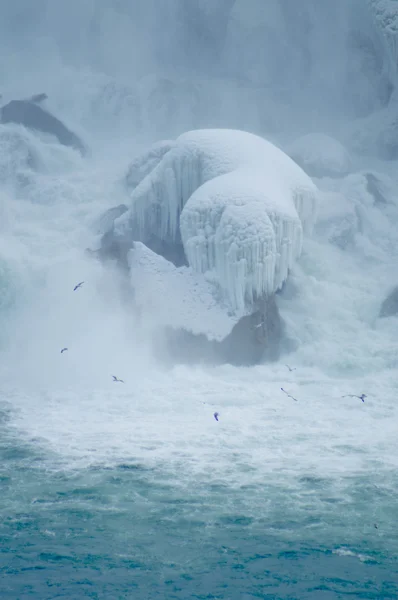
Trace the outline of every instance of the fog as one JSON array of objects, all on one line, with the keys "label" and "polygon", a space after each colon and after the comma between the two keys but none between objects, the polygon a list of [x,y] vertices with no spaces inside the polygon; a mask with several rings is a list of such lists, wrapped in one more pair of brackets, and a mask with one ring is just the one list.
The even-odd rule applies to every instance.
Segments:
[{"label": "fog", "polygon": [[372,9],[372,3],[359,0],[209,0],[72,0],[66,3],[61,0],[16,0],[11,3],[2,0],[0,11],[1,58],[0,63],[3,97],[8,98],[46,91],[54,107],[90,130],[105,129],[156,138],[177,133],[190,128],[208,126],[240,127],[269,136],[290,136],[313,129],[333,131],[347,120],[363,117],[388,105],[395,84],[394,57]]}]

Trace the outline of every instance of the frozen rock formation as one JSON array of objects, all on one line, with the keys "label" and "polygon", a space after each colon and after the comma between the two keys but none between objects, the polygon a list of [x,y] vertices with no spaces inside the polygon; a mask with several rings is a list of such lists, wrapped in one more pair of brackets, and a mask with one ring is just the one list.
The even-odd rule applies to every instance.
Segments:
[{"label": "frozen rock formation", "polygon": [[309,176],[282,151],[262,138],[242,131],[226,130],[196,130],[182,135],[173,142],[161,142],[133,162],[128,172],[125,182],[131,198],[130,208],[114,221],[114,225],[103,235],[100,253],[103,258],[112,258],[129,271],[135,294],[135,303],[143,313],[149,313],[152,326],[158,331],[166,332],[167,348],[171,347],[183,357],[193,356],[200,360],[211,357],[218,361],[248,364],[278,358],[284,329],[275,300],[275,292],[281,288],[301,251],[303,235],[312,231],[316,218],[318,191]]},{"label": "frozen rock formation", "polygon": [[204,275],[215,283],[222,298],[233,312],[241,312],[265,295],[270,295],[280,288],[294,262],[301,253],[303,231],[310,232],[316,219],[317,190],[310,178],[283,152],[262,138],[242,131],[224,130],[198,130],[181,135],[156,165],[131,192],[131,205],[129,211],[115,221],[115,233],[121,237],[127,236],[140,241],[154,249],[153,240],[175,249],[180,258],[184,255],[193,271]]}]

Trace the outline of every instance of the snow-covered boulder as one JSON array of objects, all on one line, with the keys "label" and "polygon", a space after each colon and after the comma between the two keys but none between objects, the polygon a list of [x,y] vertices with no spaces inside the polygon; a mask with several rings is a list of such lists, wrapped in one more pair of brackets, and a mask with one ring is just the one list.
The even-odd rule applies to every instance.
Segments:
[{"label": "snow-covered boulder", "polygon": [[345,148],[339,141],[323,133],[310,133],[299,138],[289,145],[287,150],[288,155],[311,176],[319,178],[324,177],[341,177],[347,174],[351,168],[351,158],[348,152]]},{"label": "snow-covered boulder", "polygon": [[[198,130],[182,134],[162,155],[150,172],[142,165],[141,172],[147,174],[131,192],[131,205],[129,211],[115,221],[115,234],[121,239],[128,237],[145,243],[154,238],[168,244],[175,244],[184,253],[193,272],[201,274],[214,283],[222,300],[229,306],[229,310],[242,316],[246,310],[252,310],[256,300],[272,294],[281,287],[295,261],[301,254],[303,231],[310,233],[316,220],[317,187],[301,168],[282,151],[269,142],[253,134],[232,130]],[[134,164],[142,164],[138,158]]]},{"label": "snow-covered boulder", "polygon": [[232,314],[222,303],[218,301],[214,283],[208,281],[190,267],[177,267],[161,256],[153,252],[140,242],[136,242],[128,254],[131,282],[135,290],[134,301],[139,313],[147,317],[154,334],[154,339],[160,355],[165,354],[184,362],[193,360],[223,362],[241,365],[258,363],[265,358],[271,360],[279,358],[284,330],[274,296],[269,297],[260,309],[253,312],[247,311],[241,318],[236,314]]}]

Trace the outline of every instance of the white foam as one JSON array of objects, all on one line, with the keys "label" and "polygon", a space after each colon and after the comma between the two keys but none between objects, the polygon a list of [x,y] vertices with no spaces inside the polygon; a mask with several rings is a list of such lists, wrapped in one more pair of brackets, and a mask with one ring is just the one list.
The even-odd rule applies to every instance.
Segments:
[{"label": "white foam", "polygon": [[[369,475],[388,478],[398,468],[396,383],[398,319],[377,320],[379,306],[396,278],[398,240],[394,207],[369,207],[362,178],[350,178],[349,187],[327,189],[348,202],[358,201],[377,227],[368,222],[363,232],[356,232],[355,247],[345,250],[330,244],[316,228],[314,241],[304,241],[303,252],[288,281],[292,292],[278,300],[289,333],[298,343],[298,349],[285,361],[297,369],[290,373],[283,363],[246,369],[226,366],[209,369],[198,367],[176,367],[168,371],[155,364],[127,299],[120,297],[118,276],[83,258],[84,248],[90,244],[90,224],[104,209],[126,201],[114,181],[126,157],[117,144],[107,147],[107,163],[97,159],[61,171],[38,174],[22,199],[3,189],[0,200],[5,205],[0,254],[22,286],[21,306],[3,316],[1,364],[2,400],[12,405],[9,426],[15,435],[49,450],[45,460],[50,469],[60,458],[63,468],[132,461],[172,471],[173,482],[191,484],[195,481],[225,483],[236,486],[274,481],[289,493],[301,475],[312,475],[332,481],[336,495],[344,478]],[[227,215],[223,235],[227,235],[229,223],[241,217],[238,202]],[[362,247],[366,243],[377,248],[377,257],[369,258]],[[341,396],[365,392],[368,397],[365,402]],[[125,379],[125,385],[112,383],[111,373]],[[162,303],[161,294],[171,290],[162,283],[156,302]],[[85,284],[77,293],[72,292],[76,282],[85,279]],[[280,391],[281,386],[298,399],[295,403]],[[216,409],[221,414],[218,424],[212,416]],[[61,355],[59,351],[66,344],[70,351]],[[333,220],[345,212],[335,209]]]}]

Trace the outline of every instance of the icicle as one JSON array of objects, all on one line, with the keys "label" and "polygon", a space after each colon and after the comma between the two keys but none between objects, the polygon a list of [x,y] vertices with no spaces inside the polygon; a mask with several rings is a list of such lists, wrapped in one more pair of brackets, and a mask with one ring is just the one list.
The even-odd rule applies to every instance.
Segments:
[{"label": "icicle", "polygon": [[[284,282],[292,265],[301,252],[303,230],[309,232],[315,223],[317,190],[310,178],[283,152],[263,139],[248,133],[228,130],[203,130],[183,134],[156,164],[160,152],[150,159],[156,165],[131,193],[132,204],[127,217],[142,240],[149,235],[171,241],[181,237],[187,259],[193,270],[199,273],[214,273],[224,297],[234,310],[239,310],[265,294],[271,294]],[[149,169],[143,159],[137,162],[142,173]]]}]

